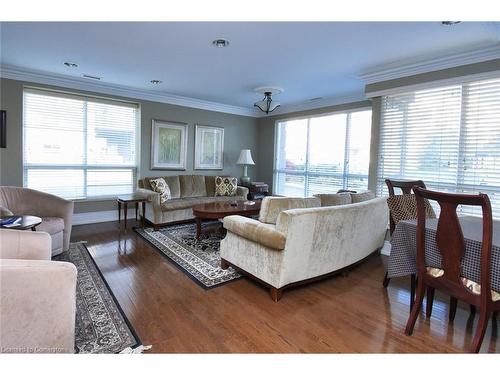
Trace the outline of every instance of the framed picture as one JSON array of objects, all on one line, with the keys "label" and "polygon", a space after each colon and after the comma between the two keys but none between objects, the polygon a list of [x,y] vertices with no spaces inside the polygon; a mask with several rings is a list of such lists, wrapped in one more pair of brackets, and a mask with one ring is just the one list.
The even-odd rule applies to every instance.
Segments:
[{"label": "framed picture", "polygon": [[157,120],[152,119],[151,161],[151,169],[159,169],[186,170],[187,162],[187,147],[188,125],[185,123]]},{"label": "framed picture", "polygon": [[224,128],[202,125],[196,125],[195,134],[195,156],[194,169],[199,170],[205,170],[209,169],[216,170],[223,170],[223,157],[224,135]]}]

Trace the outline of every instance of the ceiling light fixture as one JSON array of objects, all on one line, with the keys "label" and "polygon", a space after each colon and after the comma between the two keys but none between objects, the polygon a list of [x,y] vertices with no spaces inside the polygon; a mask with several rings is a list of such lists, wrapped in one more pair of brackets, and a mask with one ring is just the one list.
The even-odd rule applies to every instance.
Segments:
[{"label": "ceiling light fixture", "polygon": [[214,40],[213,39],[212,43],[215,47],[219,48],[223,48],[228,46],[229,45],[229,41],[227,39],[221,38],[219,38]]},{"label": "ceiling light fixture", "polygon": [[441,24],[446,26],[450,26],[455,25],[461,23],[461,21],[442,21]]},{"label": "ceiling light fixture", "polygon": [[74,68],[78,67],[78,64],[70,62],[64,62],[64,65],[68,67]]},{"label": "ceiling light fixture", "polygon": [[276,102],[272,100],[272,95],[276,95],[282,93],[284,89],[273,87],[259,87],[254,90],[259,93],[264,94],[264,98],[258,102],[254,103],[254,106],[259,108],[263,112],[267,114],[274,111],[276,108],[280,107],[280,103]]},{"label": "ceiling light fixture", "polygon": [[162,82],[163,81],[154,79],[149,82],[155,85],[158,85],[162,83]]}]

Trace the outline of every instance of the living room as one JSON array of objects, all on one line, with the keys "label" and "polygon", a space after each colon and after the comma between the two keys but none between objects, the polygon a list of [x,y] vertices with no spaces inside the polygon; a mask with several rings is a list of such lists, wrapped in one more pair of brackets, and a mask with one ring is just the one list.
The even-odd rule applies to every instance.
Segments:
[{"label": "living room", "polygon": [[407,11],[390,18],[352,15],[354,5],[346,6],[346,19],[321,19],[319,10],[307,10],[303,19],[294,14],[241,20],[242,8],[221,18],[215,14],[186,17],[180,5],[178,18],[152,20],[142,14],[96,19],[89,15],[77,19],[69,14],[21,16],[0,17],[0,352],[7,353],[137,354],[210,353],[500,353],[497,331],[500,294],[500,23],[491,12],[470,16],[467,7],[455,13],[409,16]]}]

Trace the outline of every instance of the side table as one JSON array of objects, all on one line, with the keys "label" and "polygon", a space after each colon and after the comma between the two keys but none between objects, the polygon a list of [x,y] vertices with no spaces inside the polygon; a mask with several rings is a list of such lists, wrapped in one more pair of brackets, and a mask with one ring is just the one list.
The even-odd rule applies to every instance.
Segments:
[{"label": "side table", "polygon": [[269,189],[267,184],[263,183],[252,183],[243,186],[248,187],[249,191],[247,198],[249,200],[260,200],[269,195]]},{"label": "side table", "polygon": [[127,195],[117,196],[118,212],[118,221],[120,225],[121,219],[121,210],[123,204],[124,210],[124,228],[126,229],[127,223],[127,219],[128,203],[135,203],[135,216],[136,222],[138,219],[138,211],[139,203],[142,203],[142,226],[144,229],[145,223],[145,209],[146,209],[145,205],[147,198],[142,195],[138,194],[131,194]]}]

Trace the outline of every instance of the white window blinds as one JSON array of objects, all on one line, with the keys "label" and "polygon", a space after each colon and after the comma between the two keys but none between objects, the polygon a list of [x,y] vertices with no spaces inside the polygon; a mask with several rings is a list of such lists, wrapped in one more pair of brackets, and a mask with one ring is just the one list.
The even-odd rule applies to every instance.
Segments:
[{"label": "white window blinds", "polygon": [[334,193],[340,189],[352,189],[359,190],[366,189],[368,185],[368,175],[371,129],[371,110],[359,110],[361,111],[346,112],[294,120],[284,120],[276,124],[277,135],[275,148],[274,193],[289,196],[311,196],[318,193]]},{"label": "white window blinds", "polygon": [[[386,191],[384,178],[411,179],[422,179],[430,189],[462,193],[487,193],[491,200],[495,218],[500,218],[500,78],[454,85],[435,89],[422,90],[406,94],[383,97],[378,166],[378,195]],[[479,214],[479,211],[463,206],[462,211],[466,214]]]},{"label": "white window blinds", "polygon": [[102,198],[134,191],[137,169],[137,149],[139,110],[135,104],[34,89],[24,89],[24,186],[43,191],[69,199]]}]

